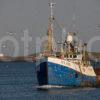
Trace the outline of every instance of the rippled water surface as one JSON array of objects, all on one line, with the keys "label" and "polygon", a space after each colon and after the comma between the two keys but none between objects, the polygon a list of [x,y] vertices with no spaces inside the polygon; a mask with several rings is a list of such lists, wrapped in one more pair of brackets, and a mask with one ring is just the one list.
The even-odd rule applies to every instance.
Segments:
[{"label": "rippled water surface", "polygon": [[38,86],[35,73],[35,65],[34,63],[26,62],[7,62],[9,63],[0,62],[0,100],[81,100],[100,100],[100,88],[51,88],[46,90],[42,90],[35,88]]}]

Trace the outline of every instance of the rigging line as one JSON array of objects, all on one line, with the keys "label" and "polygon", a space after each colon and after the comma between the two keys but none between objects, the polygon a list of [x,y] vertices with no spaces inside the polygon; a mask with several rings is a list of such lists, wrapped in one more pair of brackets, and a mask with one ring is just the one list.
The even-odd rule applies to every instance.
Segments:
[{"label": "rigging line", "polygon": [[54,28],[56,32],[61,34],[62,33],[62,29],[61,24],[60,26],[56,19],[55,18],[54,24]]},{"label": "rigging line", "polygon": [[[55,20],[54,25],[54,29],[55,35],[54,33],[56,40],[57,40],[61,42],[62,40],[62,29],[63,29],[59,24],[57,21],[58,20]],[[61,37],[60,41],[59,38],[59,37]]]}]

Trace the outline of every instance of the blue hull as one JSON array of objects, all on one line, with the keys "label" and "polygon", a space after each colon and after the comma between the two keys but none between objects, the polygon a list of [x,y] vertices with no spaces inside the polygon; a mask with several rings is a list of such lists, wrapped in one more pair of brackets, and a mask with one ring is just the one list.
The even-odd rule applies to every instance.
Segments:
[{"label": "blue hull", "polygon": [[80,73],[74,70],[70,69],[67,67],[54,63],[49,62],[47,61],[48,62],[43,62],[38,66],[37,75],[38,82],[40,86],[43,85],[51,85],[66,86],[94,86],[96,83],[96,77],[92,76],[89,76],[83,75]]}]

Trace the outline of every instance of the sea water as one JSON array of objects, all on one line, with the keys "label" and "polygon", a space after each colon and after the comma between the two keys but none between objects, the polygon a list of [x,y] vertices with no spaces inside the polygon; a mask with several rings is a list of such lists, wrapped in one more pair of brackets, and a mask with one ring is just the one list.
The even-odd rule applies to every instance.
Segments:
[{"label": "sea water", "polygon": [[52,86],[47,89],[40,89],[36,87],[38,87],[38,83],[36,77],[36,72],[35,70],[36,64],[32,62],[0,62],[0,100],[100,100],[100,88],[75,88],[53,87]]}]

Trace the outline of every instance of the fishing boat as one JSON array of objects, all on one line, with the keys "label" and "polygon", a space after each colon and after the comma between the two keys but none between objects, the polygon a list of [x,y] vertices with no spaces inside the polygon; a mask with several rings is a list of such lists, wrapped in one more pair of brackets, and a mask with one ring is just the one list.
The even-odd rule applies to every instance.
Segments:
[{"label": "fishing boat", "polygon": [[47,36],[48,38],[46,44],[46,49],[41,54],[42,56],[37,59],[37,64],[36,68],[37,78],[39,85],[40,86],[52,85],[53,86],[95,86],[96,82],[96,75],[94,71],[93,67],[90,62],[88,58],[87,50],[87,44],[85,43],[79,43],[81,42],[77,40],[76,42],[75,37],[77,37],[77,33],[73,32],[68,32],[67,36],[65,37],[65,41],[62,43],[61,48],[61,52],[59,52],[59,55],[57,51],[55,54],[53,44],[54,36],[53,38],[54,33],[54,29],[53,28],[54,24],[53,23],[55,19],[53,12],[53,8],[55,5],[55,3],[49,3],[50,8],[51,12],[49,20],[49,23],[47,32]]}]

